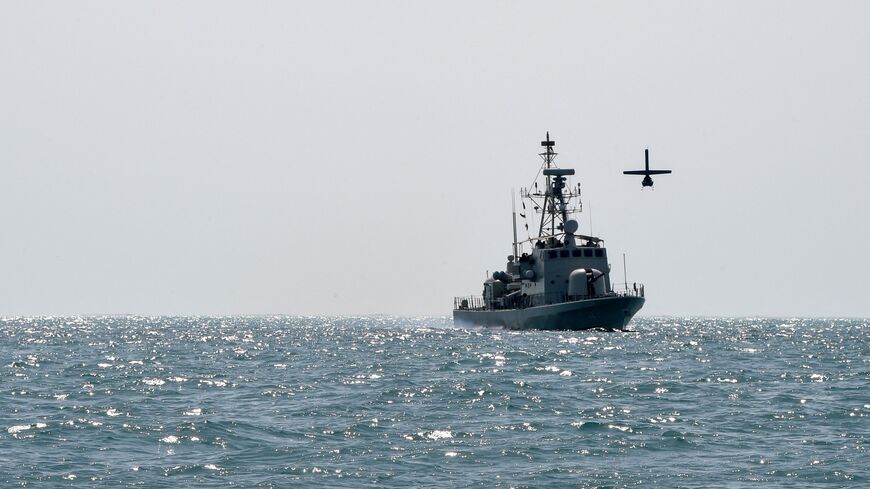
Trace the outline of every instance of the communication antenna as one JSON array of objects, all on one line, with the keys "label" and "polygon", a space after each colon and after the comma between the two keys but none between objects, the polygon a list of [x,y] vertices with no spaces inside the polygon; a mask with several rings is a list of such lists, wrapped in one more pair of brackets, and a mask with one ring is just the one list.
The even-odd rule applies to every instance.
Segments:
[{"label": "communication antenna", "polygon": [[516,218],[515,195],[515,189],[511,188],[512,213],[513,227],[513,252],[514,260],[518,260],[517,256],[518,254],[518,244],[517,231]]},{"label": "communication antenna", "polygon": [[591,200],[587,200],[587,202],[589,213],[589,218],[588,216],[589,222],[590,236],[594,236],[594,234],[592,230],[592,215]]},{"label": "communication antenna", "polygon": [[623,253],[623,257],[624,267],[623,266],[624,272],[624,280],[626,292],[628,290],[627,283],[627,279],[626,260],[626,255],[627,254]]}]

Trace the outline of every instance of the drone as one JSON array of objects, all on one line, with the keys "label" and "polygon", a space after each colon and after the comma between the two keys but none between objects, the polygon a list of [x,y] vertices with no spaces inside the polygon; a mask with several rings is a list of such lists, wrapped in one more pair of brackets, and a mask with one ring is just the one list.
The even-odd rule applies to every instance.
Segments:
[{"label": "drone", "polygon": [[630,170],[622,172],[627,175],[644,175],[642,182],[642,188],[649,187],[653,188],[654,182],[650,175],[670,174],[672,170],[649,170],[649,150],[645,149],[645,170]]}]

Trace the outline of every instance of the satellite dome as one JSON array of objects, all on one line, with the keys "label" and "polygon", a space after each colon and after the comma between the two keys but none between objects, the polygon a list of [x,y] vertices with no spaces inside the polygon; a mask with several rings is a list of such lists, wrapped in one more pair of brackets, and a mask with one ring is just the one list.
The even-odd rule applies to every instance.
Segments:
[{"label": "satellite dome", "polygon": [[563,227],[566,234],[575,234],[578,229],[579,225],[577,221],[573,219],[570,219],[565,222]]}]

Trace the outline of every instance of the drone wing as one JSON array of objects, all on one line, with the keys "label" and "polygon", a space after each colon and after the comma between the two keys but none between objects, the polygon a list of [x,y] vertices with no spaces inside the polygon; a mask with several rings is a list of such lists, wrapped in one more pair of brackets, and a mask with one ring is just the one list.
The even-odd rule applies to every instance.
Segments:
[{"label": "drone wing", "polygon": [[673,171],[669,170],[649,170],[649,150],[645,148],[645,170],[634,170],[624,171],[623,173],[627,175],[643,175],[647,177],[651,175],[669,174]]}]

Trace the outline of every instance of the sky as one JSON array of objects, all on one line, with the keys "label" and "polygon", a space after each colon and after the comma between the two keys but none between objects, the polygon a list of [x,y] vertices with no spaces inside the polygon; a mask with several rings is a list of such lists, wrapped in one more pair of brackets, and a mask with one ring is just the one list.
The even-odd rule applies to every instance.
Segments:
[{"label": "sky", "polygon": [[[641,315],[870,317],[870,218],[870,28],[870,3],[861,1],[609,2],[437,2],[3,1],[0,14],[0,315],[133,314],[449,315],[455,295],[479,294],[486,273],[503,267],[511,248],[511,189],[529,185],[540,165],[540,142],[548,130],[555,141],[559,166],[575,168],[584,193],[579,232],[591,231],[604,239],[617,283],[625,253],[628,280],[645,284],[647,300]],[[656,179],[655,191],[641,190],[640,179],[621,172],[642,166],[644,149],[649,147],[652,165],[674,170]]]}]

